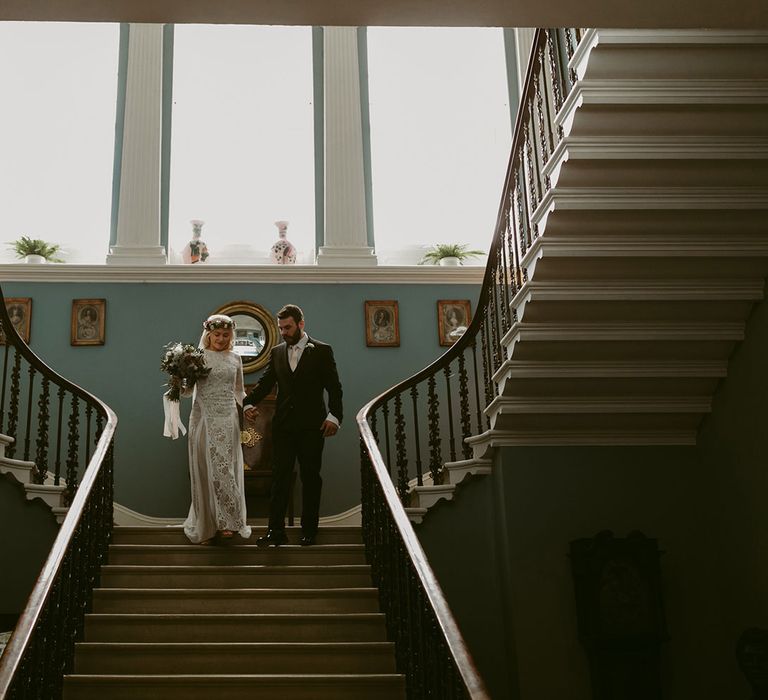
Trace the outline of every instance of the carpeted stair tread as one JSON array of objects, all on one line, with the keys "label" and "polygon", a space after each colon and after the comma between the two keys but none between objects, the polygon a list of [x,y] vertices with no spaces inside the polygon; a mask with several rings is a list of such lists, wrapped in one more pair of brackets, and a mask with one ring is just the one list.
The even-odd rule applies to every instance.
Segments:
[{"label": "carpeted stair tread", "polygon": [[228,613],[271,613],[378,612],[378,590],[374,588],[301,588],[297,589],[261,588],[222,588],[177,589],[173,588],[107,588],[94,590],[93,613]]},{"label": "carpeted stair tread", "polygon": [[366,564],[292,565],[259,564],[222,566],[210,565],[145,565],[128,564],[118,565],[110,564],[101,567],[101,584],[105,587],[167,587],[171,585],[188,588],[217,586],[232,587],[281,587],[285,586],[296,587],[299,581],[312,588],[333,587],[371,586],[370,566]]},{"label": "carpeted stair tread", "polygon": [[352,641],[384,641],[386,637],[383,613],[297,614],[93,614],[86,615],[84,641],[177,642],[207,642],[214,641],[245,642]]},{"label": "carpeted stair tread", "polygon": [[394,646],[391,642],[255,643],[208,642],[204,643],[162,643],[84,642],[77,644],[75,672],[86,674],[116,674],[135,673],[140,669],[143,674],[224,673],[228,674],[261,673],[281,674],[292,673],[299,669],[304,673],[395,673]]},{"label": "carpeted stair tread", "polygon": [[397,674],[318,674],[210,675],[196,674],[192,675],[81,675],[65,677],[63,700],[102,700],[107,697],[111,700],[176,700],[239,700],[246,697],[257,697],[261,700],[364,700],[402,700],[405,696],[404,677]]}]

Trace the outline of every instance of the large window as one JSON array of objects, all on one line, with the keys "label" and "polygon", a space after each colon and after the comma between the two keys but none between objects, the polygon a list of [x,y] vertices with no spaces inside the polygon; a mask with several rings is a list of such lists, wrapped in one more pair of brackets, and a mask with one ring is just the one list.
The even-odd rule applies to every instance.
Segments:
[{"label": "large window", "polygon": [[380,262],[413,262],[425,245],[439,242],[466,243],[483,250],[489,249],[497,214],[511,143],[511,131],[502,29],[432,28],[368,28],[368,50],[374,225],[377,251]]},{"label": "large window", "polygon": [[0,22],[0,93],[2,97],[0,122],[0,260],[9,261],[14,258],[6,243],[24,236],[61,244],[67,263],[103,263],[108,250],[110,223],[119,29],[117,24]]},{"label": "large window", "polygon": [[266,263],[269,247],[279,237],[274,221],[288,220],[287,238],[299,249],[298,262],[312,262],[315,238],[313,140],[312,40],[310,27],[277,27],[177,25],[175,29],[169,230],[171,262],[179,262],[180,252],[191,235],[190,219],[204,220],[202,235],[211,253],[208,263]]}]

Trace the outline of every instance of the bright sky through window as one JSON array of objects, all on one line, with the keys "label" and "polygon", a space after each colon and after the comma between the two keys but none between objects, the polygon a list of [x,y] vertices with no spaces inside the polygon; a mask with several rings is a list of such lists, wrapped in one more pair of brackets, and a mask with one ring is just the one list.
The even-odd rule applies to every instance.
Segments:
[{"label": "bright sky through window", "polygon": [[290,27],[176,25],[175,30],[169,239],[172,250],[179,252],[191,236],[191,218],[206,221],[201,234],[211,252],[210,262],[253,262],[239,256],[265,255],[278,236],[275,220],[289,220],[288,237],[299,249],[299,262],[310,262],[315,240],[312,51],[311,27]]},{"label": "bright sky through window", "polygon": [[502,29],[450,28],[368,28],[368,46],[374,222],[377,247],[381,252],[417,244],[444,242],[470,243],[471,247],[488,250],[498,210],[511,143],[511,133]]},{"label": "bright sky through window", "polygon": [[66,262],[103,263],[108,250],[110,226],[119,32],[118,24],[71,23],[0,22],[0,92],[3,104],[0,117],[0,259],[10,261],[13,257],[5,244],[23,235],[61,244]]}]

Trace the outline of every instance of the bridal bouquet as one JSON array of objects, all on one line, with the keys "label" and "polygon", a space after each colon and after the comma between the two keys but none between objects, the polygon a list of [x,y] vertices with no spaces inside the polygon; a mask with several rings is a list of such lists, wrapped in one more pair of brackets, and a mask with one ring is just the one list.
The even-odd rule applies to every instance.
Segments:
[{"label": "bridal bouquet", "polygon": [[182,388],[191,389],[198,379],[206,377],[210,372],[210,368],[205,366],[204,352],[192,345],[175,342],[165,346],[165,352],[161,361],[161,369],[170,375],[167,385],[169,389],[165,395],[171,401],[179,402]]},{"label": "bridal bouquet", "polygon": [[163,396],[165,420],[164,431],[164,436],[176,439],[180,430],[182,434],[186,434],[186,429],[180,419],[179,402],[182,389],[189,389],[193,387],[197,380],[206,377],[212,369],[205,366],[204,352],[192,345],[173,342],[165,346],[165,352],[162,358],[160,368],[170,376],[167,385],[169,389]]}]

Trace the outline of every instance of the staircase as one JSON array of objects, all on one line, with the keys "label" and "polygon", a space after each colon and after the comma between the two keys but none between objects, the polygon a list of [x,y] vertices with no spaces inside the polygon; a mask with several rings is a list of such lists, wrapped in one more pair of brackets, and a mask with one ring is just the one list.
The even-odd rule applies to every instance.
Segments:
[{"label": "staircase", "polygon": [[[286,700],[385,700],[405,698],[404,678],[395,671],[394,645],[386,641],[385,616],[379,612],[378,590],[372,586],[370,567],[366,564],[359,528],[321,528],[317,546],[262,548],[235,538],[232,544],[205,546],[189,544],[180,528],[115,527],[108,563],[101,568],[101,587],[94,590],[92,612],[85,617],[84,641],[76,645],[74,672],[64,678],[64,700],[179,699],[231,700],[251,697]],[[298,542],[299,532],[289,528],[289,542]]]},{"label": "staircase", "polygon": [[36,466],[34,462],[15,459],[6,456],[6,448],[14,444],[14,438],[0,433],[0,474],[7,475],[23,486],[26,498],[30,500],[39,499],[48,506],[60,525],[69,510],[65,503],[65,486],[51,483],[37,484],[33,482],[33,474]]},{"label": "staircase", "polygon": [[[555,118],[555,141],[541,173],[550,185],[531,208],[531,222],[537,233],[520,253],[525,280],[510,302],[514,321],[501,339],[502,360],[493,377],[497,393],[485,410],[491,428],[469,438],[473,458],[446,465],[447,484],[414,488],[408,516],[417,523],[438,500],[453,498],[456,483],[468,473],[488,473],[496,447],[526,445],[695,445],[699,425],[711,409],[711,399],[719,381],[726,376],[729,356],[744,334],[745,323],[754,304],[762,299],[768,267],[768,32],[705,30],[617,30],[587,29],[568,66],[576,81]],[[526,164],[541,147],[540,139],[522,159]],[[533,101],[531,130],[540,133]],[[530,180],[526,179],[523,201],[530,199]]]}]

